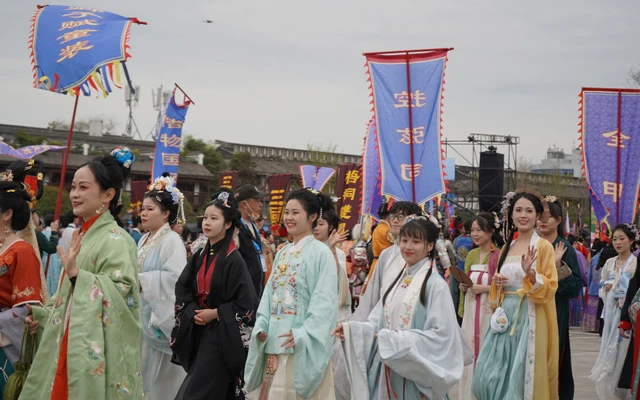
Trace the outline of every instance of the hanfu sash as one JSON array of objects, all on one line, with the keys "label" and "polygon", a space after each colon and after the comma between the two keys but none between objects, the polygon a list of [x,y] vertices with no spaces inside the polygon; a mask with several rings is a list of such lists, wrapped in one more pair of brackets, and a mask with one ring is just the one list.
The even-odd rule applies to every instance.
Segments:
[{"label": "hanfu sash", "polygon": [[[197,290],[196,296],[201,307],[208,308],[206,301],[210,292],[211,284],[217,258],[220,252],[216,253],[214,258],[211,262],[211,266],[206,271],[207,257],[205,254],[197,274]],[[235,242],[231,239],[227,252],[227,257],[235,248]]]}]

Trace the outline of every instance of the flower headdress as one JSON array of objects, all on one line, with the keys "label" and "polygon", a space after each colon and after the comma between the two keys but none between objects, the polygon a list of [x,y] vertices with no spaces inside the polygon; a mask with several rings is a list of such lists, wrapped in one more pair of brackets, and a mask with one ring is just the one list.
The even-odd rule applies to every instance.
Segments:
[{"label": "flower headdress", "polygon": [[228,192],[224,191],[217,196],[216,200],[223,202],[223,206],[230,208],[230,205],[228,204],[229,194]]},{"label": "flower headdress", "polygon": [[549,202],[555,202],[557,201],[557,197],[552,195],[548,195],[544,197],[544,201]]},{"label": "flower headdress", "polygon": [[638,241],[640,240],[640,234],[637,227],[633,224],[629,223],[623,223],[623,225],[624,225],[631,231],[635,238],[635,239],[633,240]]},{"label": "flower headdress", "polygon": [[170,194],[172,203],[179,206],[176,220],[172,222],[184,223],[186,220],[184,210],[184,195],[175,185],[174,179],[167,173],[163,173],[163,176],[156,178],[154,182],[149,187],[149,191],[157,191],[156,199],[158,202],[162,202],[161,193],[166,192]]},{"label": "flower headdress", "polygon": [[5,182],[9,182],[13,181],[13,175],[12,171],[7,169],[7,170],[1,173],[0,174],[0,181]]},{"label": "flower headdress", "polygon": [[494,211],[492,214],[494,218],[493,224],[496,229],[499,229],[501,225],[501,221],[500,218],[496,212]]},{"label": "flower headdress", "polygon": [[431,222],[440,230],[441,226],[437,218],[430,214],[425,212],[424,214],[420,215],[414,215],[408,216],[407,221],[408,222],[414,220],[427,220]]},{"label": "flower headdress", "polygon": [[120,164],[121,164],[126,168],[130,168],[132,164],[136,159],[135,155],[132,153],[128,147],[124,147],[118,146],[109,154],[117,159]]}]

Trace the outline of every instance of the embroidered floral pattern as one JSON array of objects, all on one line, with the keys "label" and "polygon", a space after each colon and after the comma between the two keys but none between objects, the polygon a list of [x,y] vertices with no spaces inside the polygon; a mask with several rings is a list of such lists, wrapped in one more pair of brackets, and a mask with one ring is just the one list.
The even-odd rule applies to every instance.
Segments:
[{"label": "embroidered floral pattern", "polygon": [[93,359],[102,359],[102,349],[98,343],[94,341],[89,344],[88,356]]},{"label": "embroidered floral pattern", "polygon": [[297,315],[298,303],[297,280],[297,276],[301,263],[298,259],[299,251],[293,252],[287,252],[274,271],[275,273],[272,280],[272,286],[273,292],[271,304],[271,315],[287,314],[288,315]]},{"label": "embroidered floral pattern", "polygon": [[110,233],[110,238],[114,240],[118,240],[122,237],[121,234],[121,230],[117,229],[113,229]]},{"label": "embroidered floral pattern", "polygon": [[90,373],[93,375],[100,376],[104,375],[104,370],[105,362],[103,361]]},{"label": "embroidered floral pattern", "polygon": [[59,315],[54,316],[51,321],[52,325],[56,326],[60,324],[62,321],[62,316],[58,314]]},{"label": "embroidered floral pattern", "polygon": [[90,301],[94,301],[99,297],[103,297],[103,295],[104,295],[102,291],[97,285],[93,284],[90,287],[91,291],[90,289],[89,297]]},{"label": "embroidered floral pattern", "polygon": [[32,287],[26,287],[22,290],[18,290],[20,289],[15,284],[13,287],[13,292],[12,297],[11,295],[12,300],[20,299],[24,297],[28,297],[34,294],[35,292],[34,288]]}]

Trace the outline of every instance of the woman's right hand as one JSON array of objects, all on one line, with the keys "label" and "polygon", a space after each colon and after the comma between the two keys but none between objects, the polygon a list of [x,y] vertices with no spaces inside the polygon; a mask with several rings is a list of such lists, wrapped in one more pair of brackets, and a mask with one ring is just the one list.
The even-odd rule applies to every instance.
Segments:
[{"label": "woman's right hand", "polygon": [[344,331],[343,324],[341,323],[339,323],[336,328],[332,331],[331,336],[333,336],[337,337],[342,341],[344,341]]},{"label": "woman's right hand", "polygon": [[462,283],[459,284],[459,289],[461,292],[465,292],[466,293],[469,288],[466,284]]},{"label": "woman's right hand", "polygon": [[493,282],[495,282],[496,286],[499,288],[503,287],[508,284],[508,280],[506,277],[499,273],[495,273],[493,278]]},{"label": "woman's right hand", "polygon": [[[26,325],[28,326],[29,334],[33,335],[37,334],[39,326],[39,322],[33,319],[33,315],[28,315],[24,320]],[[25,304],[28,310],[30,314],[32,310],[32,308],[29,304]]]},{"label": "woman's right hand", "polygon": [[267,340],[268,336],[268,334],[266,332],[262,331],[257,334],[257,339],[261,342],[265,342]]}]

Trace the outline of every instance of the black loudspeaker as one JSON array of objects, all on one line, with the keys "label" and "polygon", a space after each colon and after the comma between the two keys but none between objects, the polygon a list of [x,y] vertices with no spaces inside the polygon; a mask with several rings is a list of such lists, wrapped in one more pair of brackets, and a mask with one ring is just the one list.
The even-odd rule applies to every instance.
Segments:
[{"label": "black loudspeaker", "polygon": [[479,179],[479,189],[478,194],[480,211],[484,211],[500,213],[501,203],[503,199],[504,181],[504,155],[493,150],[480,152]]}]

